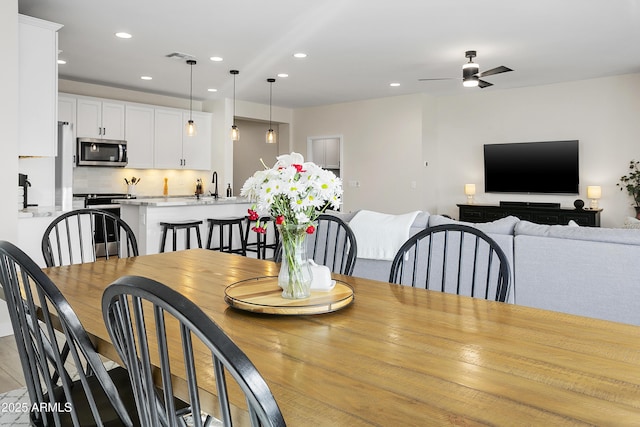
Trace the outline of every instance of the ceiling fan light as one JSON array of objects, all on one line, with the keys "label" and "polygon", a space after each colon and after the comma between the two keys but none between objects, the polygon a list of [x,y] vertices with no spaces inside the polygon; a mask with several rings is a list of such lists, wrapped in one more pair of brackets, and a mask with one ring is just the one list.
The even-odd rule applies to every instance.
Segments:
[{"label": "ceiling fan light", "polygon": [[466,87],[476,87],[479,85],[479,81],[478,77],[473,76],[465,79],[463,79],[463,86]]},{"label": "ceiling fan light", "polygon": [[[475,63],[470,62],[465,64],[464,64],[462,69],[463,73],[463,82],[467,82],[466,81],[474,78],[476,78],[477,81],[477,75],[479,72],[479,65]],[[477,86],[477,82],[476,84],[473,86]]]}]

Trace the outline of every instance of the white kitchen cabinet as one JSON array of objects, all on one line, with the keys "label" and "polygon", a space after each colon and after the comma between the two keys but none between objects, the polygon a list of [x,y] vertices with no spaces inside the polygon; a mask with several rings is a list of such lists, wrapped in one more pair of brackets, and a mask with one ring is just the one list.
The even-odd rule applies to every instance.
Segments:
[{"label": "white kitchen cabinet", "polygon": [[154,134],[155,112],[153,107],[139,105],[127,104],[125,107],[125,138],[127,142],[128,168],[150,169],[154,167]]},{"label": "white kitchen cabinet", "polygon": [[155,108],[155,122],[154,126],[155,132],[154,163],[154,168],[165,169],[179,169],[183,168],[182,148],[182,137],[183,131],[182,114],[182,110],[172,109],[161,109]]},{"label": "white kitchen cabinet", "polygon": [[115,102],[92,98],[81,98],[79,97],[77,101],[77,114],[76,133],[78,137],[124,140],[125,130],[125,107],[124,103]]},{"label": "white kitchen cabinet", "polygon": [[57,120],[60,122],[66,122],[70,124],[75,128],[76,115],[76,111],[77,101],[75,97],[60,94],[58,97],[58,113]]},{"label": "white kitchen cabinet", "polygon": [[192,116],[197,128],[197,135],[190,137],[186,135],[186,124],[189,117],[189,112],[175,109],[161,109],[155,108],[155,132],[154,167],[161,169],[179,169],[210,170],[211,164],[211,114],[202,112],[192,112]]},{"label": "white kitchen cabinet", "polygon": [[57,116],[57,90],[58,72],[57,65],[58,43],[58,32],[62,25],[49,22],[23,15],[19,15],[19,81],[18,85],[19,99],[18,130],[19,146],[18,155],[23,156],[39,156],[52,157],[56,155]]},{"label": "white kitchen cabinet", "polygon": [[313,139],[311,142],[311,149],[312,161],[322,167],[328,169],[340,169],[340,138],[323,138]]},{"label": "white kitchen cabinet", "polygon": [[184,112],[182,126],[183,132],[183,136],[182,140],[183,144],[182,152],[183,158],[183,168],[197,170],[211,170],[211,113],[193,112],[191,116],[196,125],[197,133],[195,136],[187,136],[185,125],[190,116],[188,112]]}]

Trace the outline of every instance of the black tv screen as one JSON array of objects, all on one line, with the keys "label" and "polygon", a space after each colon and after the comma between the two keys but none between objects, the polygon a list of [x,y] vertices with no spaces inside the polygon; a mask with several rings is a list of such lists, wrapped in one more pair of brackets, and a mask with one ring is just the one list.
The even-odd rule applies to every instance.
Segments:
[{"label": "black tv screen", "polygon": [[523,143],[484,144],[484,155],[485,192],[492,193],[536,193],[579,194],[579,173],[578,140],[568,141],[531,142]]}]

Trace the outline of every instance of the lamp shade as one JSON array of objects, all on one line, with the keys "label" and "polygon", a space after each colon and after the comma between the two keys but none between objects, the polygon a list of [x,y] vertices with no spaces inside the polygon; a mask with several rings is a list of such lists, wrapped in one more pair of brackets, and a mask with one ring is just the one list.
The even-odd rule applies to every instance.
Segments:
[{"label": "lamp shade", "polygon": [[465,195],[475,195],[476,193],[476,189],[475,184],[465,184],[464,187],[464,191]]},{"label": "lamp shade", "polygon": [[601,191],[601,187],[599,186],[587,186],[587,198],[592,199],[600,199],[602,194]]}]

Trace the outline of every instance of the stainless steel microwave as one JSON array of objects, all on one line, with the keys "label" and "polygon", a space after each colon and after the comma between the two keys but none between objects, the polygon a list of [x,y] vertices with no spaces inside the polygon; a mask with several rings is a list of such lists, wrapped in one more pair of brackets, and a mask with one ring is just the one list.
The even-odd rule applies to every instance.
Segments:
[{"label": "stainless steel microwave", "polygon": [[79,166],[90,166],[123,167],[127,165],[127,142],[122,140],[112,140],[89,138],[77,138],[76,164]]}]

